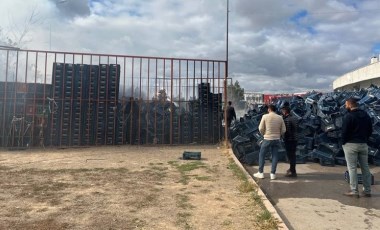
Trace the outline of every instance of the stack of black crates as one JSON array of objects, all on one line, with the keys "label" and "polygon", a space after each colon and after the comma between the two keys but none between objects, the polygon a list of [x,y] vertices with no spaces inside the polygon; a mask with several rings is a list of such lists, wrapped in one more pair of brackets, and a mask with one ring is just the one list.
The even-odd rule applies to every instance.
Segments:
[{"label": "stack of black crates", "polygon": [[192,123],[193,125],[193,142],[200,143],[214,143],[218,142],[222,134],[222,113],[223,115],[222,106],[222,93],[214,94],[210,92],[210,83],[200,83],[198,86],[198,100],[190,101],[190,107],[193,117]]},{"label": "stack of black crates", "polygon": [[109,64],[93,65],[74,64],[60,63],[53,63],[53,81],[52,95],[54,100],[57,104],[57,110],[52,113],[50,121],[52,122],[51,141],[53,145],[62,146],[95,145],[115,144],[117,119],[115,115],[116,107],[118,101],[120,69],[118,65]]},{"label": "stack of black crates", "polygon": [[39,142],[38,134],[41,128],[41,124],[44,119],[45,113],[44,103],[45,99],[44,93],[50,91],[50,85],[47,85],[38,83],[16,82],[4,82],[0,81],[0,147],[18,147],[37,146]]}]

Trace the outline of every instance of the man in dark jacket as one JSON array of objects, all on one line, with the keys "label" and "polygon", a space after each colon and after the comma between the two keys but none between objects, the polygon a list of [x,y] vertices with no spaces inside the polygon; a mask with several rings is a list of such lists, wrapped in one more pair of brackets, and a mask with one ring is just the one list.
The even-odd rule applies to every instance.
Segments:
[{"label": "man in dark jacket", "polygon": [[232,120],[236,120],[236,113],[231,101],[228,101],[228,105],[226,109],[227,116],[226,123],[228,130],[228,139],[230,139],[230,129],[232,121]]},{"label": "man in dark jacket", "polygon": [[368,114],[364,111],[359,109],[356,100],[353,98],[349,98],[345,104],[346,108],[349,112],[345,116],[343,120],[342,131],[342,145],[345,155],[349,174],[351,191],[343,194],[349,196],[359,197],[357,173],[357,162],[359,161],[362,174],[364,192],[364,196],[369,197],[371,196],[371,175],[368,164],[368,148],[367,143],[369,138],[372,133],[372,121]]},{"label": "man in dark jacket", "polygon": [[227,127],[230,127],[232,122],[232,120],[236,120],[236,113],[231,101],[228,101],[227,112]]},{"label": "man in dark jacket", "polygon": [[288,177],[297,177],[296,168],[296,153],[297,141],[298,137],[297,136],[298,122],[296,118],[290,114],[290,108],[286,106],[281,108],[281,111],[283,115],[284,122],[286,127],[286,131],[283,137],[285,147],[290,165],[290,167],[287,171],[285,176]]}]

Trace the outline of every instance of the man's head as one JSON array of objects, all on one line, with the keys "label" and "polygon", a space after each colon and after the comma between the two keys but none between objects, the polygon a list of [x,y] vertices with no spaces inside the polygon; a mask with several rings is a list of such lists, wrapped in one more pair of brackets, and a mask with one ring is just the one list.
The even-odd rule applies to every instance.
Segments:
[{"label": "man's head", "polygon": [[230,105],[231,107],[232,103],[231,101],[230,101],[228,101],[228,105]]},{"label": "man's head", "polygon": [[345,104],[345,108],[349,111],[350,111],[357,108],[358,107],[357,100],[354,98],[350,98],[346,100]]},{"label": "man's head", "polygon": [[286,106],[282,107],[281,110],[282,114],[286,116],[286,115],[290,114],[290,108]]},{"label": "man's head", "polygon": [[269,105],[268,106],[268,112],[275,112],[276,110],[276,109],[275,105],[271,104]]}]

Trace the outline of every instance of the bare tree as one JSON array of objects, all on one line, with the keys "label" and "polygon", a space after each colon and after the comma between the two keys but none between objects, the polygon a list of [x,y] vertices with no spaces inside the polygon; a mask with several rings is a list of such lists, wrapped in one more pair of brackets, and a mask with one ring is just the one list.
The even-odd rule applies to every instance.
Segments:
[{"label": "bare tree", "polygon": [[27,44],[31,40],[28,40],[28,35],[33,28],[33,26],[34,26],[42,22],[42,19],[39,14],[37,10],[37,6],[34,6],[30,12],[30,15],[24,19],[23,23],[21,25],[14,22],[16,20],[14,20],[9,17],[9,27],[9,31],[5,31],[4,28],[0,28],[0,43],[1,43],[6,46],[15,47],[21,48]]}]

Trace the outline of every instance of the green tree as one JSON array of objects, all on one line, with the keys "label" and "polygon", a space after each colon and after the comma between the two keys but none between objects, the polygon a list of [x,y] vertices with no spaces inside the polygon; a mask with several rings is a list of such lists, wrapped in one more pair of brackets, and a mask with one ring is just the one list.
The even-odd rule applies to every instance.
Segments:
[{"label": "green tree", "polygon": [[244,100],[244,88],[241,88],[241,87],[238,81],[237,82],[236,80],[234,84],[231,83],[231,84],[227,86],[227,95],[228,101],[231,101],[237,103],[242,100]]}]

